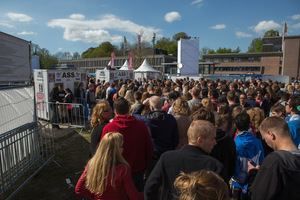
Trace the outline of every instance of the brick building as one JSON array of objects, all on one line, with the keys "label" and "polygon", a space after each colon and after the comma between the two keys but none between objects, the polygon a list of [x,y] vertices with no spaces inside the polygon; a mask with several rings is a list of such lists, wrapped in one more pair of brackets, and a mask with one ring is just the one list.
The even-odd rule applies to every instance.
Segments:
[{"label": "brick building", "polygon": [[[263,38],[262,52],[258,53],[243,53],[221,54],[208,54],[203,56],[205,63],[200,63],[199,68],[199,73],[209,74],[244,74],[249,73],[271,75],[287,75],[293,78],[300,77],[300,71],[299,73],[300,63],[300,36],[285,36],[283,44],[282,46],[282,37],[273,37]],[[206,63],[210,63],[209,65]]]}]

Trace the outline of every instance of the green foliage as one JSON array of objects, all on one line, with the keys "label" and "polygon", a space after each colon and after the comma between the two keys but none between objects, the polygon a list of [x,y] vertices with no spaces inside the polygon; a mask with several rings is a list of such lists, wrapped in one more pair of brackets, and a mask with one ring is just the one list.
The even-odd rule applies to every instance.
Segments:
[{"label": "green foliage", "polygon": [[266,32],[265,31],[264,37],[274,37],[279,36],[279,32],[277,29],[276,31],[272,29],[270,30]]},{"label": "green foliage", "polygon": [[171,39],[169,38],[164,37],[157,41],[157,42],[155,46],[155,48],[164,50],[168,52],[168,54],[172,54],[176,56],[177,54],[177,42],[169,40]]},{"label": "green foliage", "polygon": [[111,53],[118,49],[109,42],[104,42],[101,44],[96,48],[91,48],[86,51],[87,52],[82,53],[82,58],[89,58],[106,57],[110,57]]},{"label": "green foliage", "polygon": [[180,39],[181,38],[185,39],[189,39],[189,36],[184,32],[180,32],[178,33],[173,36],[173,41],[179,41]]},{"label": "green foliage", "polygon": [[247,53],[260,52],[262,51],[262,38],[254,38],[251,43],[249,47],[248,46],[248,50]]}]

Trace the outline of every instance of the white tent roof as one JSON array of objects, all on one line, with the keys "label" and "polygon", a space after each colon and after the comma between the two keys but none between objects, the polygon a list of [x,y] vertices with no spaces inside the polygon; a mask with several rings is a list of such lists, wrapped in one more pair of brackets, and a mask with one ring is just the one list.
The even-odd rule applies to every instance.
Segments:
[{"label": "white tent roof", "polygon": [[128,69],[129,65],[128,67],[128,62],[127,59],[123,65],[119,70],[130,70]]},{"label": "white tent roof", "polygon": [[138,69],[134,70],[134,72],[155,72],[160,73],[160,71],[156,70],[152,67],[150,66],[146,59],[145,59],[143,63],[142,64]]}]

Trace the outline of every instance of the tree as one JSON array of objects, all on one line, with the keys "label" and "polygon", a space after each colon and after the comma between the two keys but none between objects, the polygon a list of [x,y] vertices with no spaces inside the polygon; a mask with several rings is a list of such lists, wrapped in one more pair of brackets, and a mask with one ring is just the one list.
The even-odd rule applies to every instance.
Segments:
[{"label": "tree", "polygon": [[180,32],[176,34],[173,36],[173,41],[178,41],[181,39],[179,38],[188,39],[191,38],[184,32]]},{"label": "tree", "polygon": [[89,58],[106,57],[110,57],[111,53],[115,51],[116,49],[116,47],[109,42],[104,42],[101,44],[96,48],[90,48],[82,54],[82,58]]},{"label": "tree", "polygon": [[199,52],[199,56],[200,60],[203,60],[203,55],[209,54],[208,53],[210,49],[211,51],[211,49],[207,47],[205,47],[201,48],[201,50]]},{"label": "tree", "polygon": [[248,48],[247,54],[248,53],[257,52],[261,52],[262,50],[262,38],[254,38],[251,43],[249,47]]},{"label": "tree", "polygon": [[80,54],[77,52],[76,51],[73,55],[72,59],[75,60],[77,60],[81,58]]},{"label": "tree", "polygon": [[279,32],[277,29],[276,31],[272,29],[270,30],[266,32],[265,31],[264,37],[274,37],[279,36]]}]

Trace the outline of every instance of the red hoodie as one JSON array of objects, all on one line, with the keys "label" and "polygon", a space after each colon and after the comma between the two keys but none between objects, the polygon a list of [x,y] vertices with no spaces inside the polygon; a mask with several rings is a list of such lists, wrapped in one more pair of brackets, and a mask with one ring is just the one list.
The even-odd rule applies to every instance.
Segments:
[{"label": "red hoodie", "polygon": [[104,127],[101,140],[105,134],[111,132],[119,132],[123,135],[124,143],[124,150],[122,154],[125,159],[129,164],[131,168],[132,173],[138,173],[142,171],[146,170],[152,158],[153,154],[153,147],[151,138],[148,130],[144,122],[138,120],[134,117],[129,115],[119,115],[114,118],[112,122],[108,124]]}]

